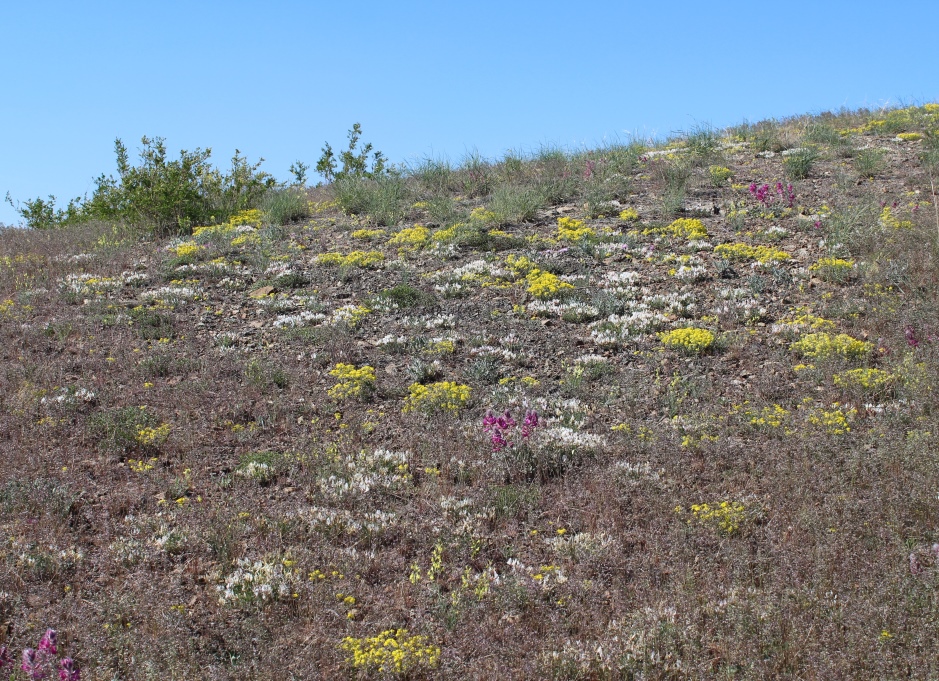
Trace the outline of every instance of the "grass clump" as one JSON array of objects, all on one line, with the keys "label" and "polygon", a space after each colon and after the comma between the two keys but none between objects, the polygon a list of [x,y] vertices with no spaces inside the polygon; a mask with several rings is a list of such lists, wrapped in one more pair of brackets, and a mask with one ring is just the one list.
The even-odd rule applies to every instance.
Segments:
[{"label": "grass clump", "polygon": [[807,178],[811,172],[818,157],[818,153],[814,149],[808,148],[804,148],[791,154],[785,158],[783,162],[784,168],[788,177],[793,180],[802,180]]},{"label": "grass clump", "polygon": [[856,171],[863,177],[872,178],[882,173],[886,166],[885,159],[885,153],[882,149],[870,148],[859,151],[855,156],[853,162]]},{"label": "grass clump", "polygon": [[310,214],[309,201],[305,192],[297,186],[270,190],[265,196],[260,207],[269,222],[274,225],[281,226],[307,218]]},{"label": "grass clump", "polygon": [[153,411],[143,406],[139,407],[129,406],[94,414],[89,420],[89,428],[92,435],[106,450],[123,451],[141,446],[157,446],[163,443],[169,434],[169,426],[160,423]]}]

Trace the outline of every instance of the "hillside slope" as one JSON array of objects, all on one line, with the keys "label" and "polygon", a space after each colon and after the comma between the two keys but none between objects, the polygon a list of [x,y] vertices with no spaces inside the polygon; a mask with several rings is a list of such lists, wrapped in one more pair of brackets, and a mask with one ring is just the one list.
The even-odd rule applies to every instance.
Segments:
[{"label": "hillside slope", "polygon": [[939,104],[886,113],[807,117],[716,132],[704,128],[658,148],[633,145],[573,154],[552,152],[456,168],[430,163],[407,177],[388,211],[380,181],[364,180],[317,190],[308,221],[272,228],[258,210],[171,240],[141,240],[129,229],[104,224],[55,232],[8,231],[0,235],[0,528],[0,640],[18,651],[53,626],[87,679],[426,678],[930,678],[939,674],[937,398],[937,218],[925,153],[939,124]]}]

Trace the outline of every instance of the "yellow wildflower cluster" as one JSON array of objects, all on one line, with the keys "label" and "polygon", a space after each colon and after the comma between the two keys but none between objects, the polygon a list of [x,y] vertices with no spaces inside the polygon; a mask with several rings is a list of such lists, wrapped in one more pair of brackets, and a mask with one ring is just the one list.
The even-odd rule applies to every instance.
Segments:
[{"label": "yellow wildflower cluster", "polygon": [[921,107],[913,106],[894,110],[889,112],[882,118],[872,120],[857,130],[863,132],[872,132],[876,133],[885,131],[916,127],[926,124],[936,111],[936,103],[931,103]]},{"label": "yellow wildflower cluster", "polygon": [[834,374],[833,381],[836,386],[863,391],[869,393],[876,393],[884,391],[894,383],[895,377],[889,372],[874,368],[858,368]]},{"label": "yellow wildflower cluster", "polygon": [[628,208],[620,212],[619,219],[625,221],[630,222],[639,220],[639,215],[637,211],[633,208]]},{"label": "yellow wildflower cluster", "polygon": [[822,332],[804,335],[801,339],[790,346],[792,350],[805,357],[821,359],[836,357],[847,359],[858,358],[871,352],[874,348],[871,343],[854,338],[847,334],[839,334],[835,335]]},{"label": "yellow wildflower cluster", "polygon": [[438,339],[436,340],[430,341],[423,351],[427,354],[438,354],[442,355],[455,353],[456,349],[456,345],[454,341],[449,339]]},{"label": "yellow wildflower cluster", "polygon": [[231,216],[228,223],[233,226],[247,225],[255,227],[260,227],[263,220],[263,212],[258,209],[250,209],[244,211],[238,212]]},{"label": "yellow wildflower cluster", "polygon": [[591,228],[586,226],[586,222],[565,216],[558,218],[558,239],[562,241],[574,242],[589,238],[596,237],[596,232]]},{"label": "yellow wildflower cluster", "polygon": [[674,238],[692,240],[709,238],[706,228],[699,219],[679,218],[668,225],[663,227],[650,228],[642,231],[645,235],[655,234],[667,236]]},{"label": "yellow wildflower cluster", "polygon": [[720,244],[714,248],[715,255],[730,260],[754,260],[762,264],[785,260],[791,257],[789,254],[782,250],[766,246],[751,246],[740,242],[732,244]]},{"label": "yellow wildflower cluster", "polygon": [[724,186],[733,173],[729,168],[717,165],[713,165],[708,168],[710,178],[712,183],[716,187],[720,187]]},{"label": "yellow wildflower cluster", "polygon": [[438,230],[432,234],[430,238],[434,242],[442,244],[448,243],[457,240],[471,228],[465,223],[457,223],[447,228]]},{"label": "yellow wildflower cluster", "polygon": [[378,674],[383,677],[393,675],[401,677],[412,674],[420,670],[433,669],[439,665],[440,647],[429,644],[425,636],[409,636],[407,629],[386,630],[373,637],[344,637],[340,648],[349,655],[347,662],[355,669]]},{"label": "yellow wildflower cluster", "polygon": [[[692,505],[690,509],[691,518],[687,519],[689,524],[696,522],[702,525],[711,527],[721,533],[727,535],[731,535],[737,532],[746,519],[746,508],[743,503],[735,501],[723,501],[713,506],[706,503]],[[684,509],[680,506],[675,509],[678,514],[684,513]]]},{"label": "yellow wildflower cluster", "polygon": [[778,404],[763,407],[759,409],[751,407],[746,402],[742,405],[735,405],[731,410],[731,414],[738,414],[744,418],[748,424],[757,428],[762,429],[774,430],[782,427],[788,417],[790,412]]},{"label": "yellow wildflower cluster", "polygon": [[906,132],[897,134],[897,138],[903,141],[916,141],[922,139],[923,135],[921,133],[913,132]]},{"label": "yellow wildflower cluster", "polygon": [[317,263],[325,266],[352,267],[357,267],[368,268],[373,267],[383,262],[385,256],[379,251],[363,251],[355,250],[346,255],[339,253],[325,253],[319,254],[316,258]]},{"label": "yellow wildflower cluster", "polygon": [[804,330],[819,331],[828,330],[832,330],[836,327],[835,322],[813,314],[806,307],[797,307],[792,309],[791,313],[779,321],[774,328],[779,331],[787,331],[798,332]]},{"label": "yellow wildflower cluster", "polygon": [[826,281],[839,283],[847,281],[853,276],[855,269],[855,261],[849,259],[845,259],[832,257],[823,257],[809,267],[809,271],[817,272],[820,278]]},{"label": "yellow wildflower cluster", "polygon": [[355,239],[369,241],[385,235],[385,230],[381,229],[358,229],[351,232],[351,237]]},{"label": "yellow wildflower cluster", "polygon": [[498,217],[496,213],[483,207],[477,207],[472,210],[469,219],[473,222],[479,222],[487,224],[496,224],[498,221]]},{"label": "yellow wildflower cluster", "polygon": [[421,225],[416,225],[409,228],[405,228],[396,233],[389,241],[390,244],[400,246],[405,250],[417,250],[429,242],[430,238],[430,229]]},{"label": "yellow wildflower cluster", "polygon": [[807,417],[807,422],[813,425],[821,427],[830,435],[843,435],[851,432],[851,428],[848,420],[857,414],[857,409],[843,407],[838,403],[834,403],[831,410],[819,409],[814,409],[810,411]]},{"label": "yellow wildflower cluster", "polygon": [[562,281],[554,274],[534,268],[526,276],[526,280],[528,284],[527,291],[539,299],[548,299],[553,297],[563,290],[575,288],[572,284]]},{"label": "yellow wildflower cluster", "polygon": [[156,458],[151,458],[148,460],[142,460],[128,459],[127,464],[132,471],[136,473],[144,473],[153,469],[158,459]]},{"label": "yellow wildflower cluster", "polygon": [[171,425],[163,423],[155,427],[138,427],[135,434],[135,440],[140,444],[146,446],[159,446],[165,442],[171,430]]},{"label": "yellow wildflower cluster", "polygon": [[681,328],[659,334],[660,341],[668,347],[692,354],[699,354],[711,348],[715,340],[714,334],[706,329],[692,328]]},{"label": "yellow wildflower cluster", "polygon": [[190,258],[196,255],[202,249],[199,245],[193,241],[186,241],[170,249],[178,258]]},{"label": "yellow wildflower cluster", "polygon": [[338,379],[338,383],[328,390],[327,394],[334,399],[361,398],[367,397],[374,389],[376,381],[375,369],[367,364],[358,369],[352,364],[338,363],[329,373]]},{"label": "yellow wildflower cluster", "polygon": [[12,299],[7,299],[0,302],[0,315],[5,316],[10,316],[15,305]]},{"label": "yellow wildflower cluster", "polygon": [[526,275],[533,270],[537,269],[535,263],[526,256],[517,256],[513,254],[509,254],[506,258],[505,262],[515,275],[520,276]]},{"label": "yellow wildflower cluster", "polygon": [[899,220],[893,213],[891,206],[885,206],[882,211],[879,217],[880,225],[886,228],[897,229],[909,229],[913,227],[913,222],[906,220]]},{"label": "yellow wildflower cluster", "polygon": [[231,240],[231,246],[235,247],[246,246],[256,246],[260,244],[261,240],[259,234],[255,232],[248,232],[240,235]]},{"label": "yellow wildflower cluster", "polygon": [[409,387],[409,395],[406,399],[403,412],[421,411],[427,413],[431,413],[444,411],[454,413],[458,412],[466,403],[469,399],[472,390],[469,386],[449,381],[444,381],[425,385],[414,383]]}]

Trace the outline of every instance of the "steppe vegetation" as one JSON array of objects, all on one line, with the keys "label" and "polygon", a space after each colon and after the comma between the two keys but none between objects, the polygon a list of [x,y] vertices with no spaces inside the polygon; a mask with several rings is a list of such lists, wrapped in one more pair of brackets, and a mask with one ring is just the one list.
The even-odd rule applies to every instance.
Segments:
[{"label": "steppe vegetation", "polygon": [[[236,154],[229,172],[214,170],[201,149],[169,160],[162,140],[145,140],[138,167],[117,142],[118,177],[100,177],[94,195],[58,210],[53,199],[28,201],[19,208],[30,228],[0,231],[0,674],[67,673],[85,679],[878,679],[939,677],[939,295],[939,104],[898,109],[831,113],[717,129],[702,127],[660,142],[633,142],[574,152],[556,149],[394,167],[350,130],[348,150],[336,155],[328,145],[316,169],[330,183],[310,189],[300,162],[288,187]],[[22,660],[12,653],[44,641]]]}]

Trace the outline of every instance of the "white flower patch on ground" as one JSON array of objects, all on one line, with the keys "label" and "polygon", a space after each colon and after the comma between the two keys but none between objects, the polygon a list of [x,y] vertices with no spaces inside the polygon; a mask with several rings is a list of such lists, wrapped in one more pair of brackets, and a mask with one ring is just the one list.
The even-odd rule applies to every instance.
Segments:
[{"label": "white flower patch on ground", "polygon": [[549,317],[558,317],[570,322],[581,322],[593,320],[600,316],[600,312],[597,307],[581,302],[563,302],[555,300],[537,301],[529,302],[526,308],[529,313],[536,316]]}]

